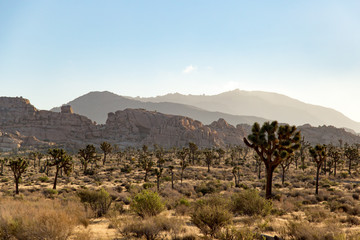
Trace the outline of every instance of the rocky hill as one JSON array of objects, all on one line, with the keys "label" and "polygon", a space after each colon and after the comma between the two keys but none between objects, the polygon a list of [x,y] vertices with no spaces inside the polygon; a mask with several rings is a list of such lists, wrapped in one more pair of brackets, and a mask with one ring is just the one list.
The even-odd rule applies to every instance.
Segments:
[{"label": "rocky hill", "polygon": [[[139,147],[145,144],[150,146],[157,144],[167,148],[175,146],[180,147],[185,146],[191,141],[202,147],[210,147],[243,144],[243,137],[250,133],[251,126],[247,124],[231,125],[222,118],[207,125],[188,117],[160,113],[155,111],[149,111],[142,109],[127,109],[109,114],[105,124],[96,124],[86,117],[73,113],[71,106],[63,106],[60,112],[38,111],[27,99],[0,97],[0,149],[6,151],[23,147],[43,147],[47,148],[56,145],[60,145],[68,149],[76,150],[88,144],[94,144],[98,146],[101,142],[106,141],[123,147],[130,146]],[[322,143],[329,143],[338,144],[339,139],[350,144],[360,143],[360,137],[341,129],[330,126],[316,127],[305,125],[299,127],[306,140],[313,144]]]}]

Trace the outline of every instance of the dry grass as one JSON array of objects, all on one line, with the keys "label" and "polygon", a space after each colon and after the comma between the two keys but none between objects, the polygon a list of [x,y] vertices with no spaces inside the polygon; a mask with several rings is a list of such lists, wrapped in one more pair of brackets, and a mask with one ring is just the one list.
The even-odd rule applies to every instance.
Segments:
[{"label": "dry grass", "polygon": [[1,239],[8,239],[15,238],[20,240],[31,239],[44,239],[64,240],[69,238],[75,226],[81,224],[81,223],[86,224],[86,218],[84,209],[78,202],[70,201],[65,201],[42,199],[36,201],[17,199],[2,199],[0,207],[0,233]]}]

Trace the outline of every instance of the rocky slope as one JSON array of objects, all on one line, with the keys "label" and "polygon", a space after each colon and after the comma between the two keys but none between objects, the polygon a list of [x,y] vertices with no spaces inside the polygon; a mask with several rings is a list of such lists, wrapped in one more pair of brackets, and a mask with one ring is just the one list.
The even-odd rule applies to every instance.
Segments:
[{"label": "rocky slope", "polygon": [[[145,144],[150,146],[157,144],[167,148],[175,146],[180,147],[185,146],[191,141],[202,147],[210,147],[243,144],[242,138],[250,133],[251,126],[246,124],[240,124],[235,127],[223,119],[216,120],[207,126],[198,121],[188,117],[165,114],[154,111],[149,111],[142,109],[127,109],[108,114],[106,124],[98,125],[86,117],[73,113],[71,106],[62,106],[61,112],[39,111],[27,100],[22,98],[12,98],[0,97],[0,149],[6,151],[23,147],[42,147],[46,148],[57,145],[76,151],[87,144],[94,144],[98,146],[101,142],[106,141],[123,147],[130,146],[139,147]],[[309,125],[299,127],[306,140],[313,144],[322,143],[329,143],[338,144],[339,139],[350,144],[360,143],[360,137],[338,128],[325,126],[316,128]]]}]

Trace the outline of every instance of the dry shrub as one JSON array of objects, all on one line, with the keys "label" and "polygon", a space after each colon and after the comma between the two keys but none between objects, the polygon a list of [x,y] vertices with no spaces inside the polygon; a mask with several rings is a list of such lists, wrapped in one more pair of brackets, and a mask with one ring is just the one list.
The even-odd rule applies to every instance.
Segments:
[{"label": "dry shrub", "polygon": [[75,226],[79,224],[86,219],[84,210],[80,203],[72,202],[62,202],[58,200],[49,200],[41,199],[37,201],[6,199],[1,202],[0,209],[0,239],[16,239],[20,240],[33,239],[41,240],[50,239],[59,240],[68,239]]},{"label": "dry shrub", "polygon": [[298,240],[332,240],[339,239],[338,237],[342,235],[342,233],[338,228],[337,226],[333,225],[328,225],[324,227],[317,227],[312,224],[310,224],[307,222],[297,222],[291,221],[287,224],[286,235],[289,237],[285,239]]},{"label": "dry shrub", "polygon": [[227,200],[219,195],[215,195],[206,199],[200,200],[196,203],[193,213],[191,215],[191,220],[200,230],[204,235],[209,235],[212,237],[220,231],[224,227],[231,223],[232,219],[232,215],[229,209],[228,205]]},{"label": "dry shrub", "polygon": [[232,211],[235,213],[252,216],[253,215],[260,215],[264,216],[269,215],[272,209],[272,205],[271,201],[267,200],[260,196],[258,192],[255,190],[244,190],[240,192],[233,194],[232,198]]},{"label": "dry shrub", "polygon": [[305,214],[309,222],[322,222],[327,218],[330,216],[329,212],[321,208],[317,207],[312,207],[305,210]]},{"label": "dry shrub", "polygon": [[179,228],[179,222],[175,221],[172,219],[167,218],[163,216],[155,216],[157,217],[152,217],[142,220],[138,219],[125,226],[122,230],[123,234],[128,237],[133,236],[140,238],[144,237],[148,240],[155,240],[160,235],[166,235],[172,231]]},{"label": "dry shrub", "polygon": [[100,217],[107,213],[110,208],[112,202],[112,198],[108,192],[102,188],[98,191],[92,190],[79,190],[77,194],[80,198],[81,202],[83,202],[86,208],[89,206],[94,213],[95,213],[96,217]]},{"label": "dry shrub", "polygon": [[238,229],[232,227],[230,228],[226,228],[220,232],[217,236],[218,239],[221,240],[256,240],[260,238],[248,228]]}]

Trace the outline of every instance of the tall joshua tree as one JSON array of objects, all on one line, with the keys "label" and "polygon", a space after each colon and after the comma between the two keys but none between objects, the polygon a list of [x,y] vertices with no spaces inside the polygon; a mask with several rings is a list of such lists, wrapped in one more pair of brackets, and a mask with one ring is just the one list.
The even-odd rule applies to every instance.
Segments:
[{"label": "tall joshua tree", "polygon": [[280,127],[277,121],[270,122],[266,122],[260,127],[259,123],[255,122],[252,128],[252,133],[247,137],[249,138],[244,138],[244,142],[248,147],[253,148],[260,158],[264,163],[266,170],[266,198],[268,199],[272,197],[272,185],[273,173],[277,166],[283,161],[291,154],[300,147],[300,131],[297,131],[296,126],[282,125]]},{"label": "tall joshua tree", "polygon": [[163,164],[165,163],[164,154],[164,149],[161,147],[157,147],[155,151],[155,155],[157,159],[157,168],[155,170],[156,179],[157,183],[157,191],[161,190],[160,189],[160,182],[162,174],[164,169]]},{"label": "tall joshua tree", "polygon": [[25,159],[21,157],[18,157],[14,159],[10,159],[9,163],[9,167],[10,167],[13,173],[14,177],[16,190],[15,193],[18,194],[19,194],[19,183],[22,175],[26,170],[28,166],[28,161]]},{"label": "tall joshua tree", "polygon": [[107,155],[112,153],[113,148],[111,144],[105,141],[106,142],[102,142],[100,145],[100,148],[102,151],[104,155],[103,160],[103,165],[105,165],[106,161]]},{"label": "tall joshua tree", "polygon": [[63,170],[66,175],[69,175],[72,170],[73,164],[72,157],[66,154],[65,150],[61,149],[50,149],[49,148],[48,153],[52,158],[49,163],[49,166],[55,166],[56,168],[55,172],[55,176],[53,185],[53,189],[56,189],[58,174],[60,169],[64,169]]},{"label": "tall joshua tree", "polygon": [[318,189],[319,175],[322,164],[326,159],[327,155],[326,150],[326,146],[324,145],[317,145],[314,147],[310,147],[309,152],[317,166],[316,179],[316,188],[315,193],[317,196],[318,192]]}]

